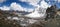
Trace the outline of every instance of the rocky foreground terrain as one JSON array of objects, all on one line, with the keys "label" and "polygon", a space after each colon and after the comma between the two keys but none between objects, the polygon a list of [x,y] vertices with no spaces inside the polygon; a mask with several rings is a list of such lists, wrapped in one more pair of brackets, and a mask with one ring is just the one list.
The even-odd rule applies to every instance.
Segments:
[{"label": "rocky foreground terrain", "polygon": [[[60,16],[58,14],[57,18],[51,19],[46,20],[48,21],[41,21],[37,24],[32,24],[27,27],[60,27]],[[7,14],[4,15],[2,11],[2,14],[0,11],[0,27],[23,27],[21,26],[14,20],[12,21],[7,19]],[[15,15],[11,14],[9,14],[13,16]]]},{"label": "rocky foreground terrain", "polygon": [[[7,19],[7,17],[12,16],[13,17],[13,16],[19,16],[12,13],[10,14],[9,12],[0,10],[0,27],[22,27],[20,24],[18,24],[18,22],[16,20],[9,20],[9,19]],[[38,24],[35,24],[35,23],[34,24],[31,24],[26,27],[41,27],[44,26],[45,23],[45,21],[41,21],[41,22],[39,22]],[[41,23],[39,24],[39,23]],[[23,27],[24,27],[24,26]]]}]

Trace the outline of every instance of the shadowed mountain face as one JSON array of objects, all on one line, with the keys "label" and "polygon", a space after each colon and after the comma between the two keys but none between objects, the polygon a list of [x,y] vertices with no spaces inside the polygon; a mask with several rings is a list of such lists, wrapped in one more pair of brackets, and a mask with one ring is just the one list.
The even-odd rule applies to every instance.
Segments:
[{"label": "shadowed mountain face", "polygon": [[[47,18],[46,16],[47,22],[45,26],[46,27],[60,27],[60,15],[59,14],[60,12],[56,6],[55,4],[54,6],[52,6],[49,8],[48,8],[46,12],[47,12]],[[49,18],[49,16],[50,16],[50,17]]]},{"label": "shadowed mountain face", "polygon": [[49,8],[47,8],[46,12],[47,16],[46,17],[47,19],[54,18],[56,17],[57,9],[56,5],[54,5]]}]

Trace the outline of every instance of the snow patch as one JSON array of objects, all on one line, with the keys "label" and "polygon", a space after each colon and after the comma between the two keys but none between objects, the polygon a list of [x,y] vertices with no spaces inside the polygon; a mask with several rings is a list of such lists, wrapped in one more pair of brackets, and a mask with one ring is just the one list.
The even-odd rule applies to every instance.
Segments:
[{"label": "snow patch", "polygon": [[42,17],[44,16],[44,14],[40,14],[36,11],[30,14],[26,15],[25,16],[33,18]]}]

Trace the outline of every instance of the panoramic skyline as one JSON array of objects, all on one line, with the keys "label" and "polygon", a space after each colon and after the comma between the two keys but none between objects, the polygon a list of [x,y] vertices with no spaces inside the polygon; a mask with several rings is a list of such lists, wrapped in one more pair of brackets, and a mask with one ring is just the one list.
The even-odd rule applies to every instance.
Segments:
[{"label": "panoramic skyline", "polygon": [[[60,7],[60,0],[0,0],[0,9],[4,10],[23,10],[21,11],[25,10],[25,11],[29,10],[33,10],[37,7],[39,6],[42,7],[46,7],[46,8],[50,6],[55,4],[59,9]],[[11,9],[11,8],[12,8],[13,9]]]}]

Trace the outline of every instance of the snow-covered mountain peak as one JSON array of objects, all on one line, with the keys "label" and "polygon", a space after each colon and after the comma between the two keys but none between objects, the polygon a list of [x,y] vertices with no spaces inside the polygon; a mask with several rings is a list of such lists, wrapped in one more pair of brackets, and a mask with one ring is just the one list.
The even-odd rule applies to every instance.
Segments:
[{"label": "snow-covered mountain peak", "polygon": [[34,12],[30,13],[31,14],[25,15],[25,16],[33,18],[40,18],[45,16],[45,13],[46,9],[44,8],[38,7],[36,8],[35,8]]}]

